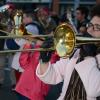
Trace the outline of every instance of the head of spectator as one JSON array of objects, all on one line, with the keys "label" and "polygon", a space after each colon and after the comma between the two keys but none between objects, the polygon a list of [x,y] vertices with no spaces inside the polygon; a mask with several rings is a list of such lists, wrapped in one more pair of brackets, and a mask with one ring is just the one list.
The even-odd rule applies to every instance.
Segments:
[{"label": "head of spectator", "polygon": [[23,23],[25,27],[26,31],[27,29],[28,34],[36,35],[40,33],[39,28],[37,24],[34,19],[34,15],[33,10],[30,9],[28,10],[23,11]]},{"label": "head of spectator", "polygon": [[32,11],[31,10],[27,10],[23,12],[23,24],[26,25],[33,22],[34,18],[34,15]]},{"label": "head of spectator", "polygon": [[37,22],[38,22],[42,29],[43,29],[45,35],[46,34],[50,34],[52,30],[53,31],[54,30],[56,26],[56,22],[54,20],[50,15],[50,12],[48,8],[44,7],[41,7],[37,9],[34,11],[38,11],[36,13],[36,17],[35,17]]},{"label": "head of spectator", "polygon": [[87,19],[89,11],[88,10],[86,7],[78,7],[76,10],[76,19],[80,22],[85,21],[83,20]]},{"label": "head of spectator", "polygon": [[94,6],[91,12],[92,19],[91,20],[88,24],[87,26],[88,30],[87,28],[88,33],[92,35],[94,37],[100,37],[100,4],[99,4],[95,6]]},{"label": "head of spectator", "polygon": [[47,20],[49,16],[49,9],[45,7],[44,8],[40,8],[40,16],[42,20]]},{"label": "head of spectator", "polygon": [[85,7],[78,7],[76,10],[76,15],[77,25],[77,29],[80,35],[85,35],[83,34],[87,33],[87,29],[86,26],[89,21],[87,17],[88,17],[88,13],[89,13],[88,9]]}]

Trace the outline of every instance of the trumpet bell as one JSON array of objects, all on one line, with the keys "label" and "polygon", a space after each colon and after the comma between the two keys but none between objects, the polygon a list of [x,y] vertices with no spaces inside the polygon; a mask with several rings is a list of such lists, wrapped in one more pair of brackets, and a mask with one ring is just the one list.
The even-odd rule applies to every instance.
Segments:
[{"label": "trumpet bell", "polygon": [[55,48],[57,52],[58,55],[63,58],[68,57],[72,54],[75,48],[75,47],[86,44],[95,44],[100,47],[100,38],[83,37],[77,36],[76,36],[75,32],[71,25],[66,23],[64,23],[60,25],[56,28],[54,35],[54,42]]},{"label": "trumpet bell", "polygon": [[65,23],[64,23],[60,25],[56,28],[56,29],[54,33],[54,43],[56,50],[57,54],[61,57],[67,57],[73,53],[73,50],[75,46],[76,41],[75,37],[75,33],[71,26],[69,24]]}]

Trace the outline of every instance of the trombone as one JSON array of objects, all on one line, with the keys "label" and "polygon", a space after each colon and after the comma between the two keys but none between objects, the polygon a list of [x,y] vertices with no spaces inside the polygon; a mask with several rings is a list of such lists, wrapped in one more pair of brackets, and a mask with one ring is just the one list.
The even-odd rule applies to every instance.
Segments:
[{"label": "trombone", "polygon": [[[56,50],[57,54],[61,57],[66,58],[64,57],[69,57],[73,52],[75,48],[76,47],[80,45],[87,44],[95,44],[99,46],[98,44],[100,44],[100,38],[93,38],[83,37],[77,36],[76,37],[75,32],[71,25],[67,24],[68,23],[64,23],[60,25],[56,28],[54,33],[52,34],[54,35],[49,36],[51,35],[44,35],[30,36],[26,35],[28,36],[6,36],[6,38],[30,38],[28,39],[33,38],[33,39],[36,38],[50,37],[54,38],[54,45],[53,47],[44,49],[44,48],[31,49],[17,50],[10,50],[0,51],[0,53],[11,53],[18,52],[31,51],[31,52],[36,50],[41,51],[45,51]],[[5,38],[5,36],[0,36],[0,40],[2,38]]]}]

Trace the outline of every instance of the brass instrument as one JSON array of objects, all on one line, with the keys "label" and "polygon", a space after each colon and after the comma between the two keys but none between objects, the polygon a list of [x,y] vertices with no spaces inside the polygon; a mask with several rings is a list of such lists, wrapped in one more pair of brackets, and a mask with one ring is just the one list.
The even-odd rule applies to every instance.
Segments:
[{"label": "brass instrument", "polygon": [[[45,49],[44,48],[32,49],[16,50],[10,50],[4,51],[0,51],[0,53],[4,53],[15,52],[30,51],[38,50],[39,51],[43,51],[56,50],[59,56],[62,57],[69,57],[73,52],[75,47],[80,46],[78,45],[89,44],[100,44],[100,38],[96,38],[80,37],[75,35],[75,32],[71,25],[67,24],[68,23],[64,23],[60,25],[56,28],[56,29],[53,35],[54,36],[51,35],[52,38],[53,37],[54,39],[54,47],[49,48]],[[27,36],[27,38],[33,38],[34,40],[34,37],[41,37],[39,38],[46,37],[50,37],[50,36],[50,35],[40,35],[42,36],[36,35],[38,36]],[[18,36],[14,36],[15,39],[16,38],[24,38],[26,37]],[[5,36],[1,37],[4,38],[5,38]],[[13,36],[11,37],[8,38],[13,38]]]},{"label": "brass instrument", "polygon": [[96,45],[100,44],[100,38],[94,38],[90,37],[92,38],[86,37],[82,37],[74,35],[76,34],[72,26],[73,25],[70,25],[66,23],[63,24],[57,27],[55,32],[54,35],[55,36],[54,41],[56,49],[57,52],[60,57],[66,57],[70,56],[73,52],[75,47],[85,44],[98,44]]},{"label": "brass instrument", "polygon": [[23,14],[22,10],[17,10],[15,15],[14,18],[14,34],[18,36],[22,36],[25,32],[25,27],[24,27],[22,22],[23,18]]},{"label": "brass instrument", "polygon": [[[22,10],[16,10],[14,14],[13,21],[14,23],[12,31],[10,32],[5,31],[5,29],[6,31],[8,26],[6,22],[4,22],[6,23],[2,22],[0,24],[3,28],[4,29],[0,29],[0,32],[3,32],[7,34],[8,35],[15,35],[13,34],[18,35],[20,35],[18,36],[25,34],[25,30],[26,31],[24,26],[23,25],[22,21],[23,17],[23,13]],[[3,10],[5,6],[9,7],[7,6],[9,5],[5,5],[3,8]],[[0,9],[1,9],[1,8],[0,7]]]}]

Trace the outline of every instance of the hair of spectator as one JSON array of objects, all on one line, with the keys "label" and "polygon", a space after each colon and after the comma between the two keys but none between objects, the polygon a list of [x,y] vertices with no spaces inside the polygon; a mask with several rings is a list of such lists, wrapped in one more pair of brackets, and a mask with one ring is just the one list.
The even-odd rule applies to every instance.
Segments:
[{"label": "hair of spectator", "polygon": [[94,6],[91,11],[91,17],[97,16],[100,17],[100,4],[98,4]]},{"label": "hair of spectator", "polygon": [[87,7],[79,7],[75,10],[78,10],[83,14],[85,15],[85,18],[87,18],[89,13],[89,11]]}]

